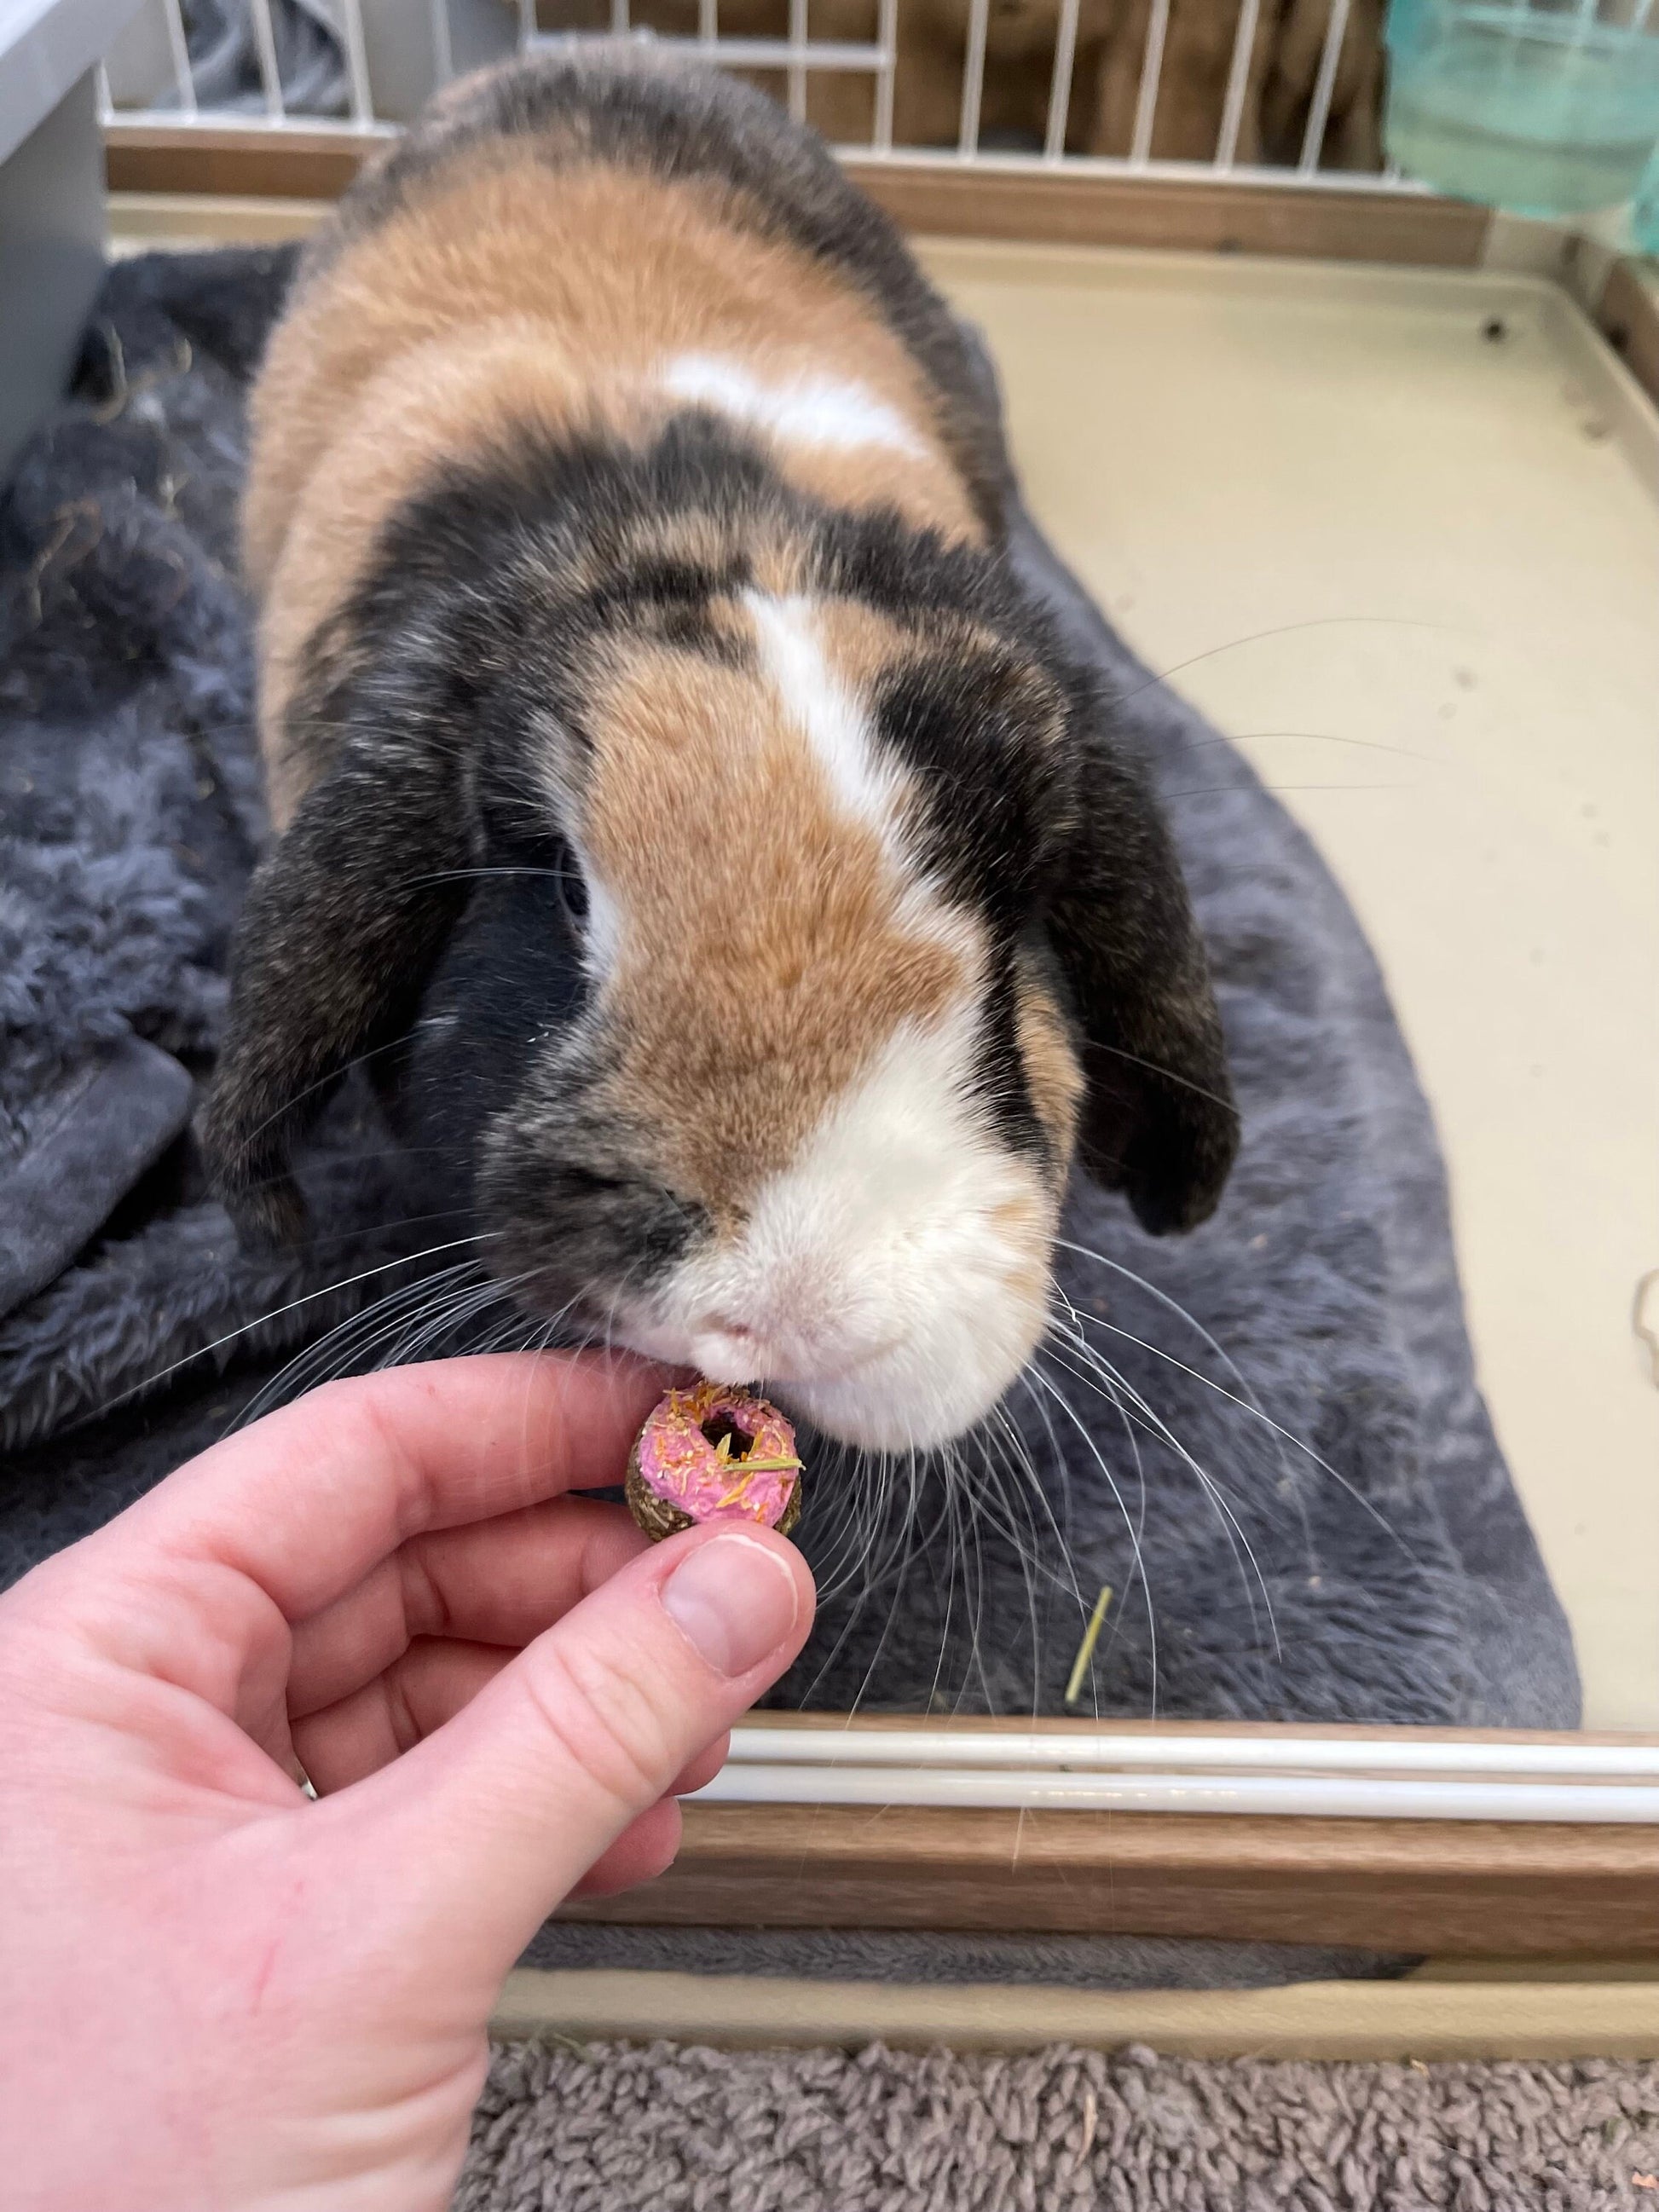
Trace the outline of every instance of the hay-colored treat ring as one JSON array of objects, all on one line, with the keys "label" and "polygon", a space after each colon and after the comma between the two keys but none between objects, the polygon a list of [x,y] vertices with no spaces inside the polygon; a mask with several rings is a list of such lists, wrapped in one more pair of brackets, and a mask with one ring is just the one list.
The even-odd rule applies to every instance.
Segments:
[{"label": "hay-colored treat ring", "polygon": [[672,1390],[650,1414],[630,1452],[626,1483],[627,1502],[636,1522],[654,1542],[690,1526],[715,1522],[750,1522],[790,1534],[799,1518],[801,1469],[792,1425],[769,1402],[744,1389],[704,1382],[688,1390]]}]

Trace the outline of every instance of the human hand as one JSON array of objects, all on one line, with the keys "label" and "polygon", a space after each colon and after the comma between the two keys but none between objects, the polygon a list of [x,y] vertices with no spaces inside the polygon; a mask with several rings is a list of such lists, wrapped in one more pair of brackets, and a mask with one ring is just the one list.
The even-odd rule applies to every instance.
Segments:
[{"label": "human hand", "polygon": [[[660,1381],[635,1364],[509,1357],[452,1361],[329,1386],[201,1455],[100,1532],[38,1568],[0,1601],[0,2197],[18,2212],[413,2212],[448,2204],[487,2059],[485,2027],[503,1978],[544,1917],[568,1893],[624,1887],[662,1871],[678,1843],[677,1792],[700,1785],[724,1759],[726,1728],[793,1659],[810,1626],[814,1595],[800,1555],[775,1534],[690,1530],[649,1549],[623,1509],[563,1493],[613,1481]],[[309,1802],[295,1778],[296,1758],[322,1796]]]}]

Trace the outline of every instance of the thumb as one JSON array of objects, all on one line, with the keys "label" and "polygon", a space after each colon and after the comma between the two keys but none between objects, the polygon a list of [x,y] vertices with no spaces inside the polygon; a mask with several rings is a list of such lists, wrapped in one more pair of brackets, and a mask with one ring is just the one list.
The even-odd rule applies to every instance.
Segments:
[{"label": "thumb", "polygon": [[706,1528],[670,1539],[616,1574],[530,1645],[450,1722],[375,1777],[331,1802],[371,1825],[376,1864],[396,1869],[403,1917],[411,1913],[425,1939],[461,1942],[468,1966],[504,1975],[544,1919],[615,1838],[668,1791],[679,1772],[784,1672],[805,1643],[815,1606],[811,1575],[798,1551],[769,1530]]}]

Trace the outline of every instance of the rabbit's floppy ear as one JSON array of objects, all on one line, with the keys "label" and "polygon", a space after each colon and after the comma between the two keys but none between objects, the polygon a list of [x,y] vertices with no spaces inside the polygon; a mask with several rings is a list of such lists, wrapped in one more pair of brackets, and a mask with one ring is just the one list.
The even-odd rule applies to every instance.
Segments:
[{"label": "rabbit's floppy ear", "polygon": [[1124,1191],[1142,1225],[1154,1235],[1194,1228],[1214,1211],[1237,1152],[1240,1129],[1207,960],[1169,833],[1138,773],[1101,735],[1098,702],[1084,708],[1074,817],[1049,909],[1049,930],[1080,1030],[1086,1091],[1079,1134],[1084,1163],[1104,1185]]},{"label": "rabbit's floppy ear", "polygon": [[351,750],[307,793],[281,842],[254,874],[233,945],[231,1000],[222,1048],[199,1129],[213,1182],[244,1235],[262,1241],[295,1241],[305,1231],[305,1208],[291,1170],[291,1150],[356,1060],[398,1038],[411,1024],[433,965],[465,902],[471,840],[453,766],[422,746]]}]

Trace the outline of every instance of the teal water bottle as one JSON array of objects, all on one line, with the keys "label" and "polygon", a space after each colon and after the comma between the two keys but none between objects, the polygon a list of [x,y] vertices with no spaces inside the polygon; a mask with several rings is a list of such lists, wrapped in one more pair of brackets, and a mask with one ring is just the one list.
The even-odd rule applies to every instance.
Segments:
[{"label": "teal water bottle", "polygon": [[1659,149],[1656,149],[1639,186],[1632,217],[1632,234],[1638,251],[1659,258]]},{"label": "teal water bottle", "polygon": [[1514,0],[1392,0],[1388,23],[1389,77],[1385,121],[1387,152],[1403,171],[1444,191],[1518,214],[1552,218],[1612,208],[1629,199],[1659,135],[1659,16],[1615,0],[1577,0],[1571,6],[1516,3]]}]

